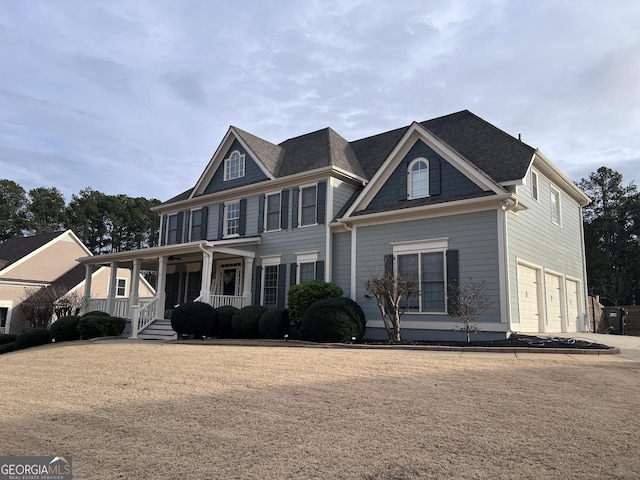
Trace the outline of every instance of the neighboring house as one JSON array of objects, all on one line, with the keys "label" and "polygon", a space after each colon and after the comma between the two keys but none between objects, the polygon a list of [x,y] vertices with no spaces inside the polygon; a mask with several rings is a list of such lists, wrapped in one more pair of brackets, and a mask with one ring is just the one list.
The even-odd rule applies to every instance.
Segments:
[{"label": "neighboring house", "polygon": [[[28,237],[17,237],[11,238],[0,244],[0,333],[18,334],[30,327],[29,323],[22,313],[19,305],[28,298],[30,294],[43,287],[55,285],[65,296],[76,292],[80,299],[85,292],[86,268],[77,262],[77,258],[92,254],[71,230],[66,231],[42,234]],[[95,265],[89,269],[92,287],[91,294],[98,297],[107,295],[110,273],[108,268]],[[116,296],[128,299],[130,291],[130,270],[121,267],[116,274]],[[155,296],[155,290],[142,278],[139,287],[146,297]]]},{"label": "neighboring house", "polygon": [[96,263],[158,270],[158,285],[155,305],[138,324],[140,329],[184,301],[201,300],[216,306],[257,304],[269,307],[286,306],[288,287],[313,278],[335,282],[365,310],[368,337],[386,336],[375,300],[366,294],[363,284],[370,275],[386,272],[420,278],[420,290],[403,319],[404,338],[451,338],[457,320],[448,314],[447,286],[470,279],[486,281],[492,306],[477,319],[481,331],[476,338],[503,338],[511,332],[569,332],[586,330],[586,282],[581,209],[590,200],[541,153],[466,110],[350,142],[329,128],[290,139],[276,145],[231,126],[194,187],[153,209],[162,217],[159,247],[81,258],[87,267]]}]

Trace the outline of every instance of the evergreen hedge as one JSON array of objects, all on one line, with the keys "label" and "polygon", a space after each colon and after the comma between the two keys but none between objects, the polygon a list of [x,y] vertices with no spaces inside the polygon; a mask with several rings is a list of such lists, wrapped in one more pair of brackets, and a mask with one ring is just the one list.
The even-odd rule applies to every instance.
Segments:
[{"label": "evergreen hedge", "polygon": [[271,338],[282,339],[288,331],[290,322],[288,310],[283,308],[274,308],[268,310],[261,315],[259,321],[259,336],[262,338]]},{"label": "evergreen hedge", "polygon": [[263,313],[267,311],[267,308],[262,306],[246,306],[236,312],[235,313],[232,318],[232,328],[234,336],[240,338],[255,338],[259,337],[259,320]]},{"label": "evergreen hedge", "polygon": [[184,335],[193,335],[194,338],[201,338],[205,336],[210,336],[215,329],[216,321],[216,312],[209,304],[202,302],[189,302],[180,305],[173,310],[171,318],[171,324],[173,329],[179,336]]},{"label": "evergreen hedge", "polygon": [[327,298],[314,303],[307,309],[302,320],[301,333],[303,339],[315,342],[350,343],[355,336],[356,341],[361,340],[364,333],[364,315],[361,308],[351,299],[342,297],[338,298]]}]

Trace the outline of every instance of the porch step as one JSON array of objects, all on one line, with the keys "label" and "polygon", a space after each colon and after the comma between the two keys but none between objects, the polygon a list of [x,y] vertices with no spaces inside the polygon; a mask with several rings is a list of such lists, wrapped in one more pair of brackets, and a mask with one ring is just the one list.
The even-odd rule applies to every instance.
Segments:
[{"label": "porch step", "polygon": [[143,331],[138,334],[138,338],[149,340],[173,340],[177,339],[177,335],[171,326],[171,321],[166,319],[158,319],[146,327]]}]

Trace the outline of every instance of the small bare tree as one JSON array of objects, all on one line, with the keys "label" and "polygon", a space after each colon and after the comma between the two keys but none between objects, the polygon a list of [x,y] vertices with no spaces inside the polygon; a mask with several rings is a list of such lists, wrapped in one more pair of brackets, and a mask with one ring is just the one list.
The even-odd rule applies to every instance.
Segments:
[{"label": "small bare tree", "polygon": [[49,286],[38,288],[30,288],[26,289],[21,299],[20,308],[24,317],[29,321],[31,328],[47,328],[51,323],[56,313],[59,316],[71,313],[81,305],[81,298],[79,294],[69,294],[66,287],[54,284]]},{"label": "small bare tree", "polygon": [[466,332],[466,342],[470,343],[470,333],[481,332],[476,322],[477,317],[490,306],[487,288],[487,284],[486,280],[476,281],[469,277],[463,285],[452,285],[448,288],[449,304],[449,315],[459,317],[460,325],[454,329]]},{"label": "small bare tree", "polygon": [[364,284],[365,290],[375,298],[383,319],[384,325],[390,341],[395,342],[401,341],[401,316],[405,313],[409,306],[409,298],[418,291],[419,283],[417,280],[395,276],[386,272],[383,276],[371,274]]}]

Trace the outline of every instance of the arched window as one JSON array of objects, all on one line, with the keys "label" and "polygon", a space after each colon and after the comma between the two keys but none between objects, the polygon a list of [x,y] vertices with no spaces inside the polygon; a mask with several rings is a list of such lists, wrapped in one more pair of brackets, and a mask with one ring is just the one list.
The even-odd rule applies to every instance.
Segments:
[{"label": "arched window", "polygon": [[423,158],[417,158],[410,163],[408,170],[408,180],[407,184],[408,188],[408,198],[413,199],[425,197],[429,196],[429,161]]},{"label": "arched window", "polygon": [[239,151],[235,151],[231,153],[229,158],[225,159],[224,164],[224,180],[226,181],[231,180],[237,178],[244,177],[245,173],[245,155],[238,152]]}]

